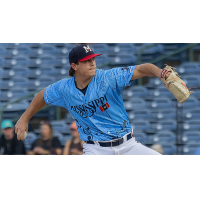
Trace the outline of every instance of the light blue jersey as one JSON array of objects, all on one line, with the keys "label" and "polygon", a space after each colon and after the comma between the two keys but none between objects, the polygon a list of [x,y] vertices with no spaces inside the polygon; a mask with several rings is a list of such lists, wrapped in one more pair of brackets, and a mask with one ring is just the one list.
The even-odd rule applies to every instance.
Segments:
[{"label": "light blue jersey", "polygon": [[44,96],[45,104],[63,107],[67,109],[71,114],[76,121],[77,126],[80,136],[81,140],[86,141],[107,141],[119,138],[130,132],[132,130],[126,110],[125,110],[121,93],[126,86],[130,86],[132,81],[131,80],[136,66],[129,66],[131,67],[114,68],[110,70],[97,70],[95,75],[89,84],[85,96],[81,91],[76,88],[75,83],[75,77],[68,79],[63,79],[49,86],[45,89]]}]

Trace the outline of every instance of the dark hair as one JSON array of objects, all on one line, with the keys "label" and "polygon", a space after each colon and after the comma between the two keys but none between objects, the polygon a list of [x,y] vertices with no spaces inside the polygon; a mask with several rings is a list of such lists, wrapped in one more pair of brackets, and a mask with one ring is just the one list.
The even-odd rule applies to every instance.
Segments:
[{"label": "dark hair", "polygon": [[[69,70],[69,76],[73,77],[75,74],[75,70],[71,67]],[[74,64],[78,65],[80,63],[78,62]]]},{"label": "dark hair", "polygon": [[[40,124],[43,125],[48,125],[50,129],[50,138],[47,144],[47,146],[51,147],[52,144],[53,134],[52,126],[51,126],[50,122],[46,121],[41,121]],[[43,145],[43,141],[41,136],[39,140],[39,145],[42,146]]]}]

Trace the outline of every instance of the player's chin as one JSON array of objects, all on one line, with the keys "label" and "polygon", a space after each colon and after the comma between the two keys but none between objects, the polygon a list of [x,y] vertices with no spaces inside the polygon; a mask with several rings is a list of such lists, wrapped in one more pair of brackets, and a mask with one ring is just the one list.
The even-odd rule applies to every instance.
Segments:
[{"label": "player's chin", "polygon": [[95,76],[96,74],[96,69],[90,69],[89,72],[91,75]]}]

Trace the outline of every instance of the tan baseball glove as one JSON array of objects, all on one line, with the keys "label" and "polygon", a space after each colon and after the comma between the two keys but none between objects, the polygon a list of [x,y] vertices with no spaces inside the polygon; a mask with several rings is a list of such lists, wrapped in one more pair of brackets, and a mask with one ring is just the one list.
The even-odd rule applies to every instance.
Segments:
[{"label": "tan baseball glove", "polygon": [[[166,66],[161,73],[161,80],[166,88],[171,92],[180,103],[182,103],[186,101],[192,93],[195,93],[189,90],[186,86],[183,80],[180,79],[180,77],[176,71],[175,73],[175,68],[174,68],[170,66],[166,65]],[[167,72],[171,72],[171,73],[167,79],[165,79],[165,76]]]}]

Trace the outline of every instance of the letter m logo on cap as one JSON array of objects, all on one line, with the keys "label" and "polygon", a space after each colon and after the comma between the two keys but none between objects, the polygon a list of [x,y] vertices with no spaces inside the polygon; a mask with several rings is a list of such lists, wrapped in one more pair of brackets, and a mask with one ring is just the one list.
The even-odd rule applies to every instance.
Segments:
[{"label": "letter m logo on cap", "polygon": [[93,50],[91,48],[88,44],[87,46],[83,46],[83,48],[84,48],[86,53],[88,53],[88,52]]}]

